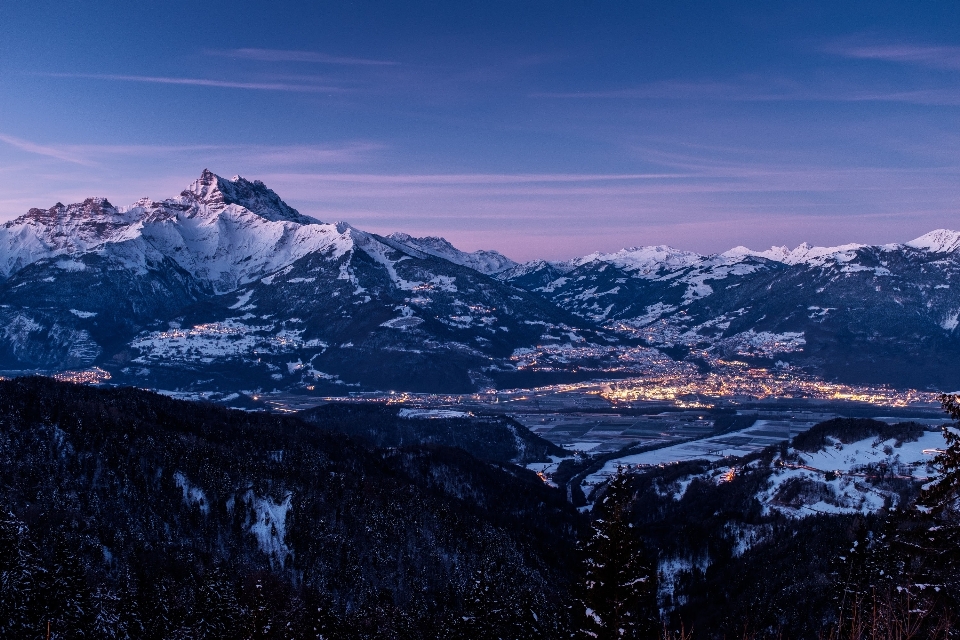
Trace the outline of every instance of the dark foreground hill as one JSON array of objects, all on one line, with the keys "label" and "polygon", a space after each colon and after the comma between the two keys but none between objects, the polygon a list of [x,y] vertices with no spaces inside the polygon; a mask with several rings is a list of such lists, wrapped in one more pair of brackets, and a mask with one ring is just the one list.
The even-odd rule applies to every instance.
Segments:
[{"label": "dark foreground hill", "polygon": [[[828,473],[770,491],[778,473],[804,463],[795,452],[835,450],[838,442],[893,438],[907,445],[923,433],[915,425],[844,419],[823,423],[787,447],[717,462],[694,461],[638,470],[597,489],[592,513],[583,517],[532,473],[503,461],[517,456],[502,445],[507,423],[460,420],[402,420],[393,408],[342,405],[315,410],[302,419],[179,401],[137,389],[93,389],[35,377],[0,382],[0,638],[345,638],[652,638],[661,627],[668,638],[770,638],[955,637],[960,550],[960,515],[910,509],[919,481],[876,469],[849,479],[860,491],[900,496],[877,510],[830,513],[820,484],[842,482]],[[816,513],[789,508],[798,492],[823,497]],[[419,441],[449,442],[458,437],[485,460],[458,449]],[[902,623],[919,632],[913,636],[881,635]]]},{"label": "dark foreground hill", "polygon": [[575,578],[576,512],[533,474],[513,466],[479,461],[460,450],[430,445],[378,450],[348,437],[293,418],[183,402],[135,389],[96,390],[33,377],[0,382],[0,637],[44,638],[50,622],[51,637],[64,638],[302,638],[568,637],[573,624],[570,591]]},{"label": "dark foreground hill", "polygon": [[321,428],[340,432],[365,441],[377,447],[397,447],[415,444],[436,444],[460,448],[483,460],[522,463],[549,460],[550,456],[565,457],[571,454],[560,447],[538,436],[510,417],[501,415],[473,416],[459,412],[418,411],[377,404],[332,403],[298,413],[298,417]]}]

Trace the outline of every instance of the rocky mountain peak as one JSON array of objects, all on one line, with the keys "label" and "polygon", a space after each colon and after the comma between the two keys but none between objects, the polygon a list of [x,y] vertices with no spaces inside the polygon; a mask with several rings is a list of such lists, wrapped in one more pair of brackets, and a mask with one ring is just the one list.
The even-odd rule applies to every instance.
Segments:
[{"label": "rocky mountain peak", "polygon": [[319,223],[316,219],[303,215],[288,205],[272,190],[259,180],[249,181],[238,175],[229,181],[215,174],[208,169],[204,169],[199,178],[181,193],[181,199],[192,201],[213,211],[220,211],[231,205],[241,206],[269,221],[286,221],[302,224],[312,224]]},{"label": "rocky mountain peak", "polygon": [[204,169],[199,178],[195,181],[185,190],[180,195],[184,197],[192,197],[211,206],[220,205],[225,205],[225,200],[223,192],[220,188],[220,177],[215,174],[208,169]]}]

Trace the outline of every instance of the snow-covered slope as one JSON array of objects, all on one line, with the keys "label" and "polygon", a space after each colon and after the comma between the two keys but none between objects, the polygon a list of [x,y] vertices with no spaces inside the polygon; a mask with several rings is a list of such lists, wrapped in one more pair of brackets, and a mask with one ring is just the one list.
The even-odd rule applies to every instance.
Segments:
[{"label": "snow-covered slope", "polygon": [[0,228],[0,276],[5,277],[39,260],[93,253],[112,259],[124,267],[142,271],[150,264],[168,258],[199,280],[209,283],[218,292],[229,291],[314,252],[326,251],[336,258],[352,247],[348,225],[321,224],[289,207],[259,181],[252,183],[239,177],[227,181],[205,170],[200,178],[176,198],[155,202],[144,199],[127,208],[116,208],[104,199],[91,198],[79,204],[66,206],[58,204],[46,211],[35,209]]},{"label": "snow-covered slope", "polygon": [[960,246],[960,232],[944,229],[939,229],[930,232],[911,241],[905,244],[912,247],[934,253],[954,253]]},{"label": "snow-covered slope", "polygon": [[485,274],[515,263],[493,252],[462,253],[440,238],[380,237],[343,223],[322,223],[298,213],[262,184],[237,177],[229,181],[207,171],[178,197],[157,202],[144,199],[122,209],[102,199],[30,212],[0,228],[0,344],[0,370],[51,370],[99,364],[116,377],[146,387],[183,388],[199,381],[233,389],[274,385],[280,388],[357,384],[384,388],[471,389],[486,379],[482,368],[494,368],[518,348],[533,346],[545,336],[558,341],[585,340],[578,332],[591,330],[541,297],[489,279]]},{"label": "snow-covered slope", "polygon": [[570,312],[620,334],[644,339],[648,344],[694,358],[740,358],[756,336],[795,336],[796,340],[772,340],[771,345],[802,344],[803,348],[747,350],[768,366],[780,361],[801,366],[819,375],[850,382],[953,388],[960,386],[960,372],[948,362],[960,356],[960,290],[955,280],[960,277],[960,232],[937,230],[905,244],[872,245],[848,244],[831,247],[775,247],[759,252],[741,246],[717,255],[700,255],[663,246],[639,247],[606,254],[598,253],[563,262],[534,261],[496,274],[502,280],[544,296]]},{"label": "snow-covered slope", "polygon": [[457,264],[471,268],[479,272],[490,275],[515,267],[517,263],[496,251],[486,250],[481,250],[469,253],[459,250],[443,238],[430,236],[417,238],[401,232],[389,234],[388,239],[429,255],[443,258]]},{"label": "snow-covered slope", "polygon": [[[778,454],[773,454],[774,445],[767,448],[768,455],[752,453],[753,461],[745,463],[735,442],[749,440],[750,429],[709,438],[697,449],[698,441],[666,447],[606,461],[602,469],[586,477],[583,485],[588,488],[606,481],[620,468],[647,470],[699,460],[704,462],[703,469],[674,480],[672,485],[661,487],[663,493],[679,501],[694,480],[716,485],[731,482],[738,474],[755,473],[763,477],[755,496],[766,513],[774,512],[799,518],[826,513],[869,513],[878,511],[885,506],[898,506],[906,487],[908,495],[934,476],[934,455],[946,446],[940,427],[907,422],[884,424],[880,421],[840,419],[818,424],[810,433],[832,424],[839,425],[817,446],[801,446],[802,433],[788,448],[785,440]],[[874,426],[873,431],[846,437],[843,433],[845,423],[858,423]],[[714,451],[704,453],[710,446],[721,447],[725,458]],[[706,444],[725,439],[726,445]]]}]

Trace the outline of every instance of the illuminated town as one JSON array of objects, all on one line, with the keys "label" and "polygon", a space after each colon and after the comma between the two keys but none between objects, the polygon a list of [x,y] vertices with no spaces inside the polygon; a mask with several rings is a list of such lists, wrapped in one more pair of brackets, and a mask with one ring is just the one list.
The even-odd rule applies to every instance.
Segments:
[{"label": "illuminated town", "polygon": [[687,371],[630,379],[610,384],[600,395],[615,404],[642,401],[662,401],[675,402],[679,406],[689,406],[695,402],[707,403],[722,399],[805,399],[859,402],[879,406],[904,407],[937,403],[938,394],[909,389],[899,390],[883,387],[852,385],[827,382],[805,374],[787,369],[767,369],[750,367],[747,363],[716,361],[716,371],[691,375]]},{"label": "illuminated town", "polygon": [[112,378],[110,373],[98,367],[92,367],[92,368],[80,370],[69,370],[56,373],[51,376],[55,379],[64,382],[68,382],[78,384],[88,384],[95,385],[104,384]]}]

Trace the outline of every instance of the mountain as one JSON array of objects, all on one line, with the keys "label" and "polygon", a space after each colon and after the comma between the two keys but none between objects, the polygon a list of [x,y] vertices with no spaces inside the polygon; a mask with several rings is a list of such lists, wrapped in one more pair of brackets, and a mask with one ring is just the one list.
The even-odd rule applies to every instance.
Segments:
[{"label": "mountain", "polygon": [[960,370],[953,366],[960,354],[960,287],[955,280],[960,273],[960,233],[939,229],[907,243],[876,246],[852,244],[835,247],[774,247],[762,253],[739,247],[721,254],[705,256],[661,246],[629,249],[609,254],[594,254],[566,262],[534,262],[516,266],[497,275],[505,281],[541,295],[574,314],[621,335],[643,338],[647,343],[678,358],[706,362],[717,359],[735,359],[766,367],[790,365],[829,379],[858,383],[885,383],[904,387],[950,389],[960,388]]},{"label": "mountain", "polygon": [[54,370],[100,366],[117,382],[157,388],[223,390],[304,388],[466,391],[488,382],[484,369],[496,369],[518,348],[532,346],[544,338],[563,342],[601,339],[591,326],[539,296],[488,277],[484,272],[512,262],[494,252],[462,254],[441,239],[385,238],[339,223],[322,223],[296,212],[259,181],[226,180],[208,171],[177,197],[159,202],[143,200],[121,209],[100,198],[31,212],[0,227],[0,369],[11,371]]},{"label": "mountain", "polygon": [[299,213],[262,183],[238,177],[228,180],[207,171],[175,198],[116,207],[102,197],[30,212],[0,227],[0,373],[90,370],[92,378],[143,387],[227,395],[243,391],[272,390],[301,393],[345,393],[359,390],[461,392],[491,387],[525,387],[601,377],[639,376],[681,360],[678,371],[705,371],[731,360],[765,368],[786,368],[828,380],[946,390],[960,388],[960,291],[953,281],[960,271],[960,233],[941,229],[904,244],[779,247],[757,252],[741,246],[721,254],[702,255],[665,246],[640,247],[557,262],[540,261],[518,264],[494,251],[462,252],[442,238],[371,234],[343,222],[325,223]]},{"label": "mountain", "polygon": [[[868,419],[836,419],[821,423],[787,443],[741,458],[646,465],[629,476],[633,532],[659,553],[661,610],[665,625],[699,629],[697,637],[813,638],[829,636],[825,628],[837,625],[841,602],[856,598],[856,593],[880,595],[861,624],[897,624],[922,608],[929,618],[914,617],[917,626],[942,624],[957,608],[956,589],[945,586],[956,584],[956,537],[943,549],[939,531],[946,530],[956,535],[957,520],[936,521],[911,506],[923,486],[937,473],[924,449],[945,446],[942,434],[913,423],[888,424]],[[857,633],[833,633],[833,637],[857,637]],[[933,630],[919,634],[935,637]]]}]

